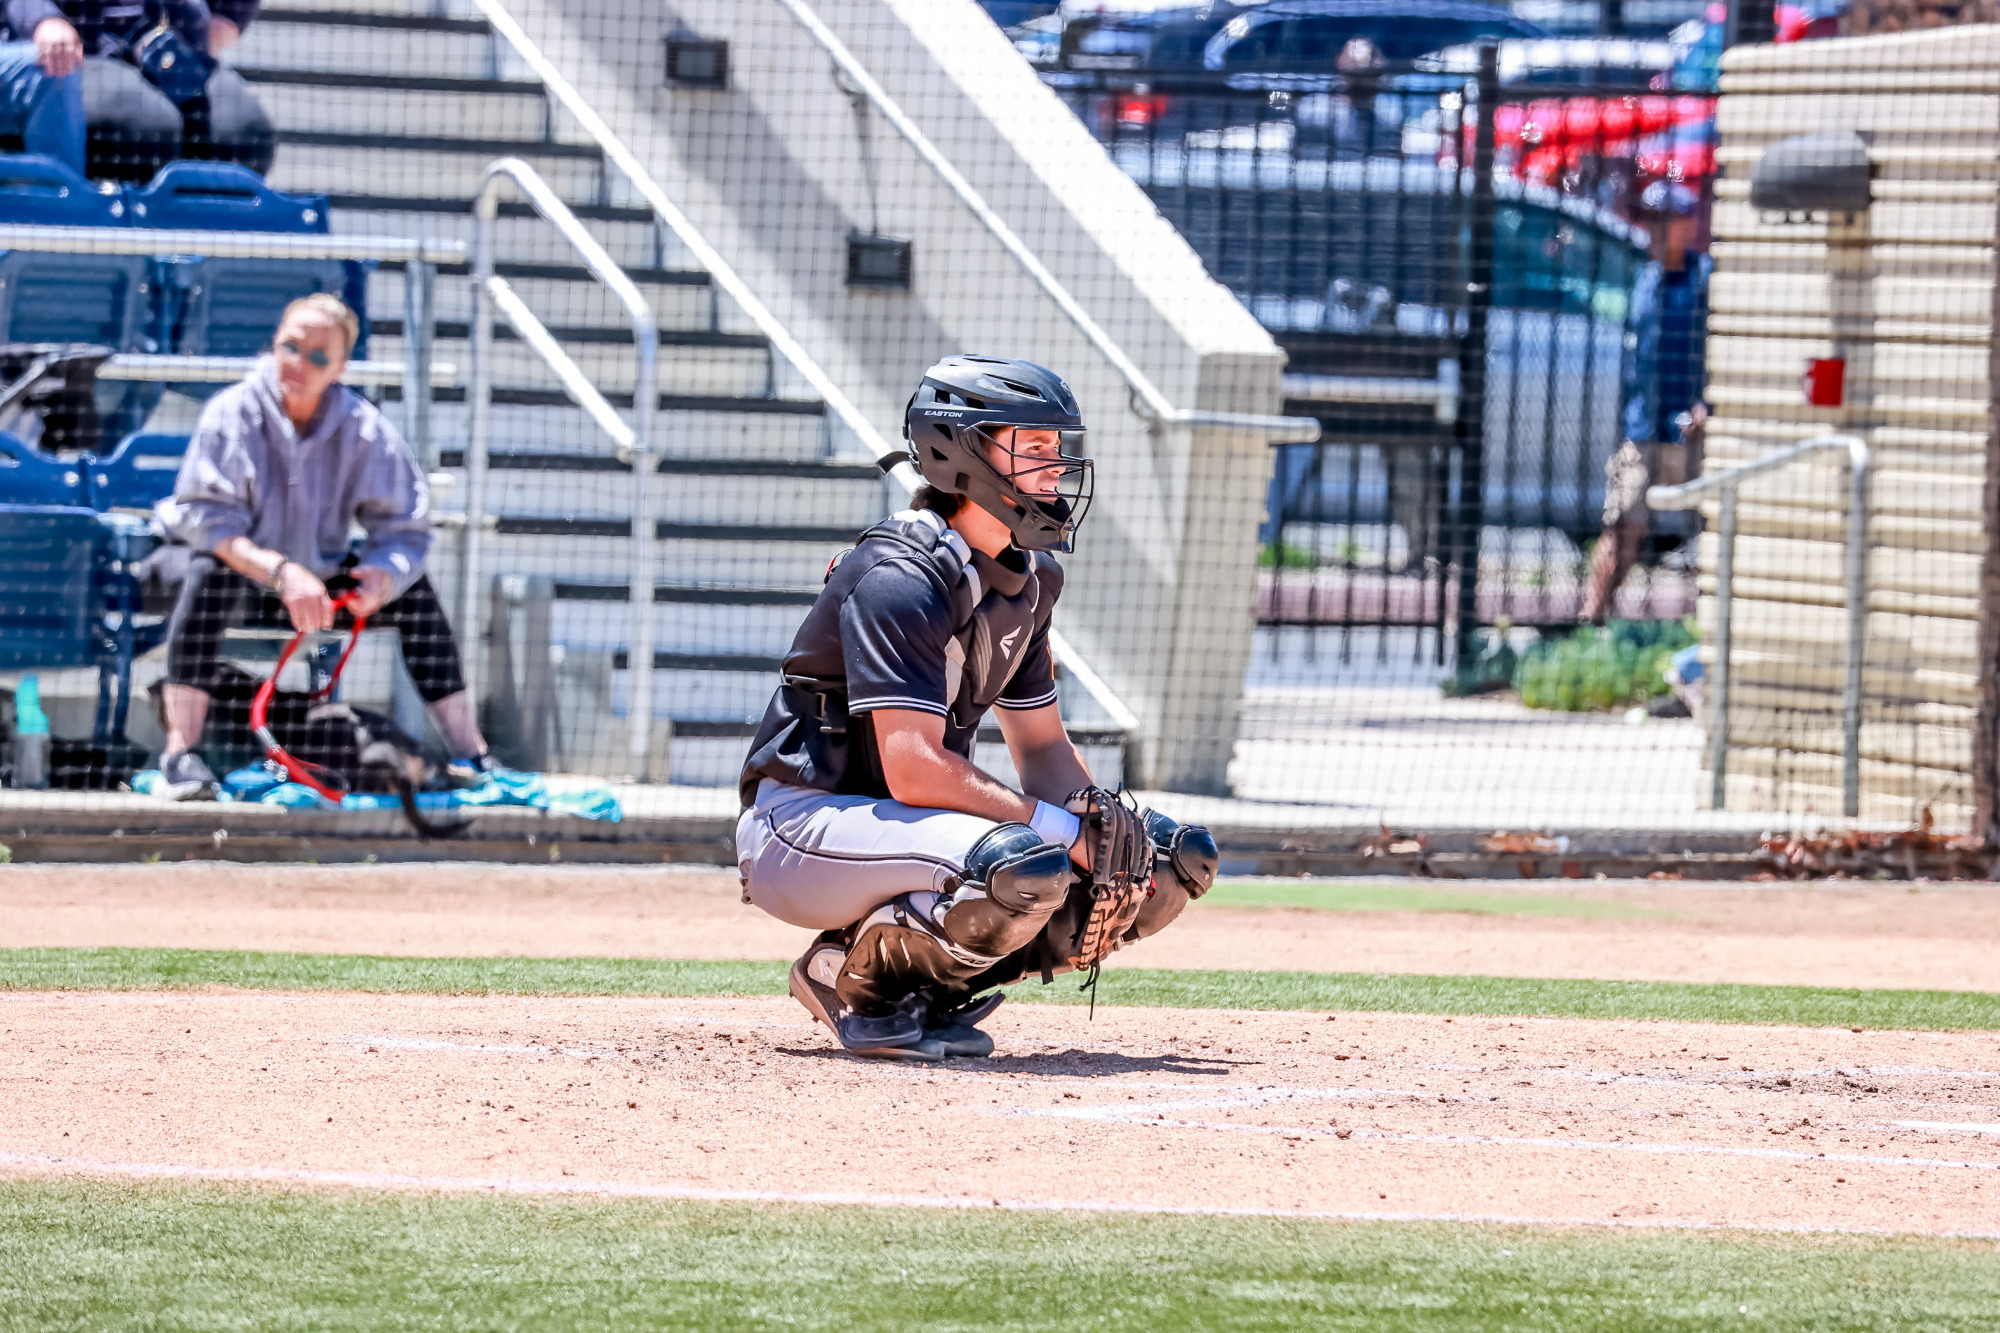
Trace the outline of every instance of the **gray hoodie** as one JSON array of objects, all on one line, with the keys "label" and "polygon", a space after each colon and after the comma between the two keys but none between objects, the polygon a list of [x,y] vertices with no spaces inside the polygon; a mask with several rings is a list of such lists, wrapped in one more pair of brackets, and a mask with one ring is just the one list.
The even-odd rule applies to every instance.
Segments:
[{"label": "gray hoodie", "polygon": [[398,595],[419,577],[432,539],[429,496],[425,477],[400,433],[371,403],[339,383],[326,392],[319,415],[301,438],[284,411],[273,359],[265,356],[245,380],[216,394],[201,413],[170,498],[157,511],[170,534],[207,553],[229,537],[243,536],[326,577],[338,570],[356,525],[366,533],[358,561],[391,574]]}]

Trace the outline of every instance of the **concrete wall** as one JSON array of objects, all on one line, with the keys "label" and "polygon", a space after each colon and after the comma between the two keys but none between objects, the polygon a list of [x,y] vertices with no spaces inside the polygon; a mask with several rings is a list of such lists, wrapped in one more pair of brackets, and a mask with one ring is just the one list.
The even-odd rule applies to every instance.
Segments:
[{"label": "concrete wall", "polygon": [[[1971,813],[1970,760],[1978,690],[1979,574],[1986,539],[1982,489],[1990,430],[1996,179],[2000,179],[2000,27],[1983,27],[1736,49],[1724,59],[1719,119],[1724,179],[1718,184],[1709,349],[1711,422],[1706,466],[1713,472],[1825,430],[1860,433],[1875,449],[1861,815],[1871,820],[1913,820],[1928,805],[1945,828],[1965,828]],[[1746,486],[1738,550],[1729,806],[1839,813],[1844,611],[1845,464],[1831,459]],[[1769,146],[1791,136],[1843,129],[1865,135],[1874,179],[1872,207],[1852,219],[1760,217],[1748,204],[1750,169]],[[1806,359],[1845,357],[1847,404],[1834,410],[1806,406],[1799,383]],[[1712,534],[1701,547],[1705,590],[1710,590],[1716,548]],[[1703,598],[1703,621],[1713,627],[1713,598]]]},{"label": "concrete wall", "polygon": [[[1251,629],[1256,537],[1270,465],[1263,439],[1240,431],[1150,432],[1129,409],[1126,384],[892,129],[840,91],[827,56],[774,0],[678,0],[646,7],[600,0],[520,0],[510,9],[720,251],[887,438],[899,441],[902,408],[924,366],[948,352],[975,351],[1027,357],[1059,369],[1077,390],[1090,424],[1099,493],[1075,555],[1058,624],[1144,722],[1147,739],[1132,781],[1210,792],[1222,789]],[[820,0],[821,17],[1177,406],[1273,413],[1283,355],[1024,63],[972,0]],[[880,229],[915,241],[915,290],[891,293],[844,286],[846,234]],[[663,87],[663,39],[671,31],[730,41],[731,87],[725,92]],[[871,199],[862,145],[871,144],[876,188]],[[833,448],[852,453],[857,442],[835,431]]]}]

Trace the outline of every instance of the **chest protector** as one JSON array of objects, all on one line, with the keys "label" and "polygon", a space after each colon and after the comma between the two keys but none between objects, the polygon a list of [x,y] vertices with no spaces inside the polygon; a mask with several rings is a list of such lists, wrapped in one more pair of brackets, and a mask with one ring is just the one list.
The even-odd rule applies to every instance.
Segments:
[{"label": "chest protector", "polygon": [[[872,568],[892,560],[921,569],[947,597],[954,625],[946,651],[946,691],[951,726],[961,731],[973,730],[1013,678],[1033,638],[1043,587],[1036,562],[1053,558],[1042,553],[1023,553],[1028,563],[1025,574],[971,551],[960,535],[933,512],[906,509],[864,531],[855,547],[834,558],[825,577],[828,589],[844,595]],[[838,741],[846,735],[846,680],[797,674],[790,659],[783,665],[786,688],[815,698],[822,731]]]}]

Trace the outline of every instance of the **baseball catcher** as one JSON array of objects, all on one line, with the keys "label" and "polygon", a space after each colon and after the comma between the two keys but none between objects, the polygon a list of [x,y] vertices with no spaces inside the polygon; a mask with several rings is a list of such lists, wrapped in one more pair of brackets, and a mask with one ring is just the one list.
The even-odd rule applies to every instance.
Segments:
[{"label": "baseball catcher", "polygon": [[[1094,969],[1112,950],[1161,930],[1214,881],[1218,850],[1205,828],[1179,825],[1096,785],[1062,724],[1047,634],[1064,575],[1051,551],[1068,551],[1092,496],[1092,464],[1083,451],[1083,424],[1070,388],[1052,371],[1023,361],[955,355],[930,368],[905,411],[908,458],[924,481],[909,508],[872,527],[829,568],[825,586],[796,636],[743,771],[737,843],[746,899],[781,920],[821,932],[791,970],[790,991],[853,1055],[914,1062],[990,1054],[993,1040],[977,1027],[1004,998],[998,988],[1032,975]],[[977,728],[992,708],[1024,789],[1016,792],[972,763]]]}]

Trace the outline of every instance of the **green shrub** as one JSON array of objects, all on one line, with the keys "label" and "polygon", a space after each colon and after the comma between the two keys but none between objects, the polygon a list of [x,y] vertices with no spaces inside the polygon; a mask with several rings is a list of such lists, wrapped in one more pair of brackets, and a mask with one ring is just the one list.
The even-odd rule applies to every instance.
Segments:
[{"label": "green shrub", "polygon": [[1538,639],[1521,657],[1513,679],[1522,702],[1529,707],[1578,712],[1633,705],[1668,692],[1662,672],[1672,654],[1698,641],[1691,616],[1685,620],[1613,621],[1602,629],[1584,625],[1565,637]]},{"label": "green shrub", "polygon": [[1288,542],[1280,544],[1266,543],[1259,547],[1258,566],[1263,569],[1280,568],[1291,568],[1306,569],[1314,567],[1318,563],[1312,548],[1294,543]]}]

